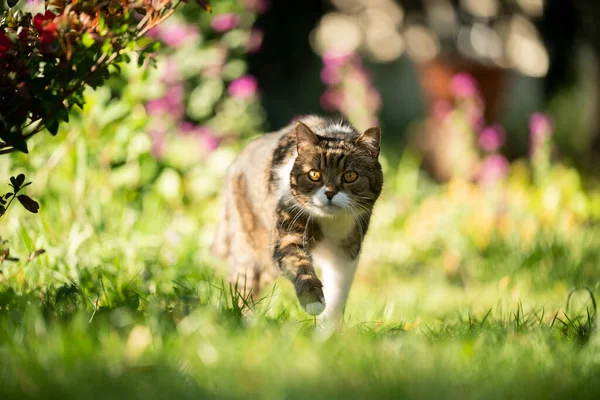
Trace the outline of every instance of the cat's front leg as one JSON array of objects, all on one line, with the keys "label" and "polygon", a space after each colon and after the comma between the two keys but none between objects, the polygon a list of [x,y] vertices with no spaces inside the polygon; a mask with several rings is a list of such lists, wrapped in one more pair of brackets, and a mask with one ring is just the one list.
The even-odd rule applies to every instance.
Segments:
[{"label": "cat's front leg", "polygon": [[295,214],[286,212],[284,208],[280,208],[278,226],[275,233],[274,258],[283,273],[293,284],[299,301],[304,310],[311,315],[320,315],[325,309],[325,298],[323,292],[323,286],[314,269],[312,258],[307,248],[306,230],[308,221]]},{"label": "cat's front leg", "polygon": [[340,327],[343,319],[344,311],[355,274],[358,259],[350,257],[342,248],[318,246],[314,255],[317,263],[322,269],[322,277],[324,284],[324,293],[327,304],[327,308],[324,313],[319,316],[319,326],[326,331],[333,331]]}]

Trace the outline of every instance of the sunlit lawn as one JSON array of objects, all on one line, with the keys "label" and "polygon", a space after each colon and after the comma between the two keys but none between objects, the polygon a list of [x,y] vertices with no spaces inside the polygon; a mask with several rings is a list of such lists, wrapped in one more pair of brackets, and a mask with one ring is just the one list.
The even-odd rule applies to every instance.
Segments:
[{"label": "sunlit lawn", "polygon": [[[289,282],[281,280],[240,310],[236,292],[225,281],[225,264],[207,253],[214,227],[220,178],[234,150],[220,150],[201,168],[181,174],[159,165],[152,173],[159,177],[156,184],[144,184],[144,161],[114,165],[102,162],[102,151],[121,144],[87,141],[75,132],[29,159],[15,156],[13,165],[2,164],[3,176],[25,171],[34,182],[28,193],[43,205],[36,216],[14,207],[0,223],[1,233],[17,262],[4,262],[0,267],[0,398],[88,399],[137,398],[150,399],[245,398],[301,399],[324,398],[597,398],[600,393],[600,340],[595,333],[595,307],[587,289],[575,291],[567,311],[567,298],[575,287],[586,287],[598,295],[600,235],[595,227],[578,225],[567,235],[552,234],[552,230],[512,242],[490,235],[484,247],[461,239],[456,231],[438,232],[441,237],[456,236],[455,253],[437,243],[430,248],[419,249],[409,240],[411,223],[406,218],[424,199],[402,206],[403,193],[395,186],[389,186],[378,208],[346,312],[345,329],[325,342],[314,334],[313,322],[299,309]],[[388,183],[399,179],[396,170],[388,169]],[[41,248],[46,252],[28,261],[28,255]],[[452,210],[442,209],[434,219],[441,219]]]}]

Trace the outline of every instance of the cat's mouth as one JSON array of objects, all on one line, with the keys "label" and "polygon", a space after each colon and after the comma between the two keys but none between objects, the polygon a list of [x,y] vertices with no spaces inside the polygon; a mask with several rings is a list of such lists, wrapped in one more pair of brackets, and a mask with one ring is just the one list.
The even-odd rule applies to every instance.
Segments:
[{"label": "cat's mouth", "polygon": [[333,215],[342,210],[340,206],[330,203],[327,204],[318,206],[316,207],[322,212],[327,215]]}]

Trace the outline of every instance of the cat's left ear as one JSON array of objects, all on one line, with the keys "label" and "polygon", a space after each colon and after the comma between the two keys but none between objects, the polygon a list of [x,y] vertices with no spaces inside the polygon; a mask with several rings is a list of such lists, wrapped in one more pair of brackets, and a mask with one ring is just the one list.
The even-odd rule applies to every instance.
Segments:
[{"label": "cat's left ear", "polygon": [[305,149],[315,146],[319,143],[319,139],[315,133],[305,124],[299,121],[297,122],[295,127],[297,142],[297,148],[298,154]]},{"label": "cat's left ear", "polygon": [[368,152],[371,157],[377,158],[379,154],[380,150],[381,131],[379,127],[373,127],[368,129],[356,139],[356,144],[361,147]]}]

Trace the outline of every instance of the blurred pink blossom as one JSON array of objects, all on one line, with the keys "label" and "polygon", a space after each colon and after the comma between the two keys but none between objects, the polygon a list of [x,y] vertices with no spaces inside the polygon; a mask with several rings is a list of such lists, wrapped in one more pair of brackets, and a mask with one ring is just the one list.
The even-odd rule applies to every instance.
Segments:
[{"label": "blurred pink blossom", "polygon": [[248,98],[254,96],[256,93],[258,85],[256,78],[251,75],[245,75],[241,77],[236,79],[230,83],[228,90],[229,94],[232,96],[240,98]]},{"label": "blurred pink blossom", "polygon": [[193,123],[189,121],[182,121],[179,127],[179,132],[183,133],[184,134],[189,134],[194,133],[196,129],[196,125]]},{"label": "blurred pink blossom", "polygon": [[329,65],[325,65],[321,70],[320,77],[322,82],[328,85],[335,85],[341,81],[341,76],[339,68],[336,66]]},{"label": "blurred pink blossom", "polygon": [[198,28],[194,26],[179,22],[174,22],[166,25],[160,25],[148,31],[146,35],[154,39],[160,40],[170,47],[178,47],[198,38],[199,34]]},{"label": "blurred pink blossom", "polygon": [[245,45],[245,50],[249,53],[255,53],[259,51],[262,45],[264,34],[262,30],[258,29],[252,29],[250,33],[247,41]]},{"label": "blurred pink blossom", "polygon": [[185,111],[183,102],[184,96],[184,87],[180,84],[173,84],[167,88],[165,95],[163,97],[149,101],[146,105],[147,112],[151,115],[169,114],[174,118],[178,119],[182,117]]},{"label": "blurred pink blossom", "polygon": [[268,0],[243,0],[244,6],[248,9],[255,12],[261,14],[267,11],[270,7],[270,1]]},{"label": "blurred pink blossom", "polygon": [[334,67],[338,67],[346,63],[350,59],[350,54],[344,53],[337,53],[329,51],[326,51],[322,56],[323,63],[327,66]]},{"label": "blurred pink blossom", "polygon": [[225,13],[227,14],[222,14],[214,17],[211,22],[211,27],[216,31],[221,33],[229,31],[233,29],[238,25],[239,21],[239,15],[232,13]]},{"label": "blurred pink blossom", "polygon": [[509,172],[510,167],[509,163],[505,157],[497,154],[493,154],[488,156],[484,159],[479,171],[478,178],[479,183],[491,183],[503,178],[507,176]]},{"label": "blurred pink blossom", "polygon": [[530,155],[533,159],[537,159],[536,163],[542,163],[541,159],[549,157],[550,147],[550,139],[554,130],[554,126],[553,122],[549,116],[540,112],[535,112],[530,118]]},{"label": "blurred pink blossom", "polygon": [[474,101],[467,102],[464,107],[468,122],[473,129],[479,131],[484,128],[484,105],[482,100],[476,96],[472,98]]},{"label": "blurred pink blossom", "polygon": [[194,26],[177,23],[172,23],[161,27],[160,39],[167,45],[171,47],[178,47],[184,44],[194,40],[198,38],[199,34],[198,28]]},{"label": "blurred pink blossom", "polygon": [[165,61],[165,68],[162,74],[161,78],[164,83],[171,84],[179,82],[183,79],[183,75],[179,70],[178,66],[175,60],[171,58],[167,57]]},{"label": "blurred pink blossom", "polygon": [[551,136],[554,129],[554,125],[550,117],[546,114],[539,112],[535,112],[530,118],[530,134],[532,137],[542,137]]},{"label": "blurred pink blossom", "polygon": [[452,103],[446,100],[439,100],[434,104],[433,109],[433,115],[436,120],[441,121],[445,120],[445,119],[453,110],[453,108]]},{"label": "blurred pink blossom", "polygon": [[458,98],[463,98],[472,97],[477,94],[477,83],[475,79],[470,74],[464,73],[459,73],[452,78],[451,85],[451,90],[454,95]]},{"label": "blurred pink blossom", "polygon": [[220,142],[215,133],[211,128],[204,126],[200,126],[197,131],[199,135],[201,145],[204,151],[211,152],[215,150],[219,146]]},{"label": "blurred pink blossom", "polygon": [[153,157],[158,158],[164,154],[166,145],[166,131],[162,125],[154,126],[149,128],[148,135],[150,136],[152,144],[151,145],[151,153]]},{"label": "blurred pink blossom", "polygon": [[506,134],[502,126],[498,125],[494,125],[486,128],[482,131],[479,137],[479,144],[482,149],[487,152],[493,152],[497,150],[505,144],[506,138]]},{"label": "blurred pink blossom", "polygon": [[339,110],[343,103],[343,95],[338,91],[333,90],[329,89],[322,94],[320,98],[320,104],[323,109],[330,112],[334,111]]}]

